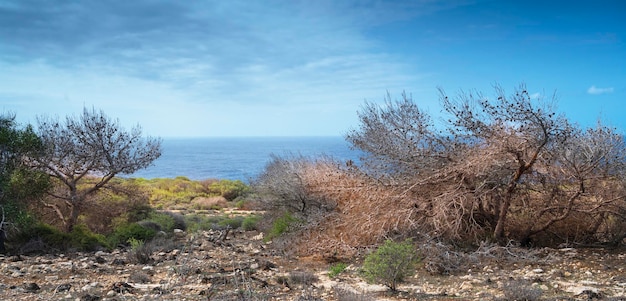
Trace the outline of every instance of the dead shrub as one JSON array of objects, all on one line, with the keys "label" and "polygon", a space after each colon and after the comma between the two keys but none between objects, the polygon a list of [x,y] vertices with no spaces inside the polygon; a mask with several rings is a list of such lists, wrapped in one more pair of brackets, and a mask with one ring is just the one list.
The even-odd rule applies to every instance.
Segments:
[{"label": "dead shrub", "polygon": [[225,197],[219,196],[213,197],[198,197],[194,198],[191,202],[191,208],[198,210],[211,210],[224,208],[228,207],[228,202]]}]

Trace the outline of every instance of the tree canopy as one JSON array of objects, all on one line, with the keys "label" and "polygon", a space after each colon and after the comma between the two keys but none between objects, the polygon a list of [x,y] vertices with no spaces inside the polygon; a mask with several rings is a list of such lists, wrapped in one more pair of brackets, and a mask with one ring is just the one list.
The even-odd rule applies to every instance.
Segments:
[{"label": "tree canopy", "polygon": [[137,125],[128,131],[122,128],[118,120],[114,120],[105,115],[103,111],[89,110],[85,108],[79,117],[69,116],[62,122],[58,118],[42,117],[38,118],[38,130],[44,146],[44,153],[36,159],[36,166],[60,182],[65,189],[52,192],[53,197],[63,202],[44,202],[44,205],[52,209],[62,221],[69,232],[76,223],[82,207],[89,195],[102,188],[114,177],[119,174],[129,174],[149,166],[161,155],[161,140],[153,137],[143,137],[141,128]]}]

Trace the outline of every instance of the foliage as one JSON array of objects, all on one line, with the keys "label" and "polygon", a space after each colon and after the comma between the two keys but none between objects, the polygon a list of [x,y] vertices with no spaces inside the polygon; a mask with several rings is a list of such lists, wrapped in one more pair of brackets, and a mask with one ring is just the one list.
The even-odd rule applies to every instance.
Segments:
[{"label": "foliage", "polygon": [[188,225],[188,229],[190,232],[214,230],[219,230],[228,227],[235,229],[241,228],[245,231],[248,231],[257,229],[257,223],[260,218],[259,216],[238,216],[230,217],[226,215],[214,216],[208,216],[195,214],[185,215],[185,221]]},{"label": "foliage", "polygon": [[108,243],[104,235],[94,233],[85,225],[80,224],[75,226],[70,234],[71,247],[75,247],[83,251],[93,251],[103,247],[108,247]]},{"label": "foliage", "polygon": [[150,241],[156,234],[156,230],[144,227],[143,227],[137,223],[130,223],[121,225],[114,229],[114,232],[110,235],[108,239],[111,246],[117,246],[121,244],[127,244],[131,239],[145,241]]},{"label": "foliage", "polygon": [[415,271],[415,267],[419,260],[411,240],[407,240],[401,243],[397,243],[387,239],[384,244],[380,246],[377,250],[366,257],[362,269],[363,274],[367,281],[381,283],[387,286],[393,291],[397,291],[397,284],[402,282],[405,278],[412,275]]},{"label": "foliage", "polygon": [[228,201],[232,201],[241,196],[245,195],[249,191],[249,187],[239,180],[230,180],[224,179],[211,183],[208,187],[208,189],[211,194],[216,194],[223,197]]},{"label": "foliage", "polygon": [[256,215],[252,215],[245,217],[242,222],[241,226],[244,231],[248,231],[257,230],[258,228],[258,224],[261,218],[260,216]]},{"label": "foliage", "polygon": [[[65,226],[66,231],[70,232],[77,222],[83,206],[87,197],[104,187],[118,174],[130,174],[148,166],[161,155],[161,140],[151,137],[143,138],[140,127],[135,127],[128,131],[122,128],[118,120],[112,120],[101,111],[89,110],[85,108],[80,116],[76,117],[68,116],[64,123],[56,119],[42,117],[38,119],[38,130],[46,151],[33,161],[39,169],[59,181],[66,188],[62,191],[56,191],[54,196],[64,202],[57,203],[42,203],[55,213]],[[90,175],[98,175],[97,180],[88,185],[83,185],[85,177]]]},{"label": "foliage", "polygon": [[294,217],[290,213],[286,212],[280,217],[274,220],[270,229],[267,235],[264,239],[266,242],[278,237],[289,230],[289,227],[302,221]]},{"label": "foliage", "polygon": [[347,268],[347,264],[345,263],[340,262],[330,266],[328,275],[330,278],[334,278],[338,276],[340,274]]},{"label": "foliage", "polygon": [[[441,90],[440,102],[447,119],[437,124],[405,93],[400,100],[393,101],[388,95],[384,107],[368,102],[359,113],[360,127],[350,132],[346,137],[353,147],[364,152],[363,163],[360,170],[375,182],[380,190],[387,190],[401,204],[410,203],[413,207],[411,217],[413,224],[432,235],[447,239],[458,239],[477,242],[490,237],[502,242],[513,239],[527,245],[539,235],[554,233],[564,241],[576,236],[584,242],[603,242],[623,237],[610,232],[616,230],[614,220],[623,220],[626,204],[626,190],[622,179],[626,171],[626,145],[621,134],[599,123],[595,128],[582,129],[557,113],[552,101],[534,98],[522,84],[512,95],[507,95],[501,87],[495,86],[495,97],[487,97],[478,92],[460,93],[455,97],[449,97]],[[567,232],[575,229],[563,226],[569,223],[576,224],[588,234],[583,237]]]},{"label": "foliage", "polygon": [[183,217],[177,214],[170,212],[157,212],[155,211],[150,214],[146,220],[142,220],[148,222],[152,222],[158,225],[162,231],[169,232],[173,231],[174,229],[178,229],[185,230],[187,227]]},{"label": "foliage", "polygon": [[94,251],[103,248],[109,248],[108,240],[102,235],[93,233],[86,225],[78,225],[69,233],[65,233],[50,225],[38,223],[21,232],[12,239],[19,244],[24,244],[34,239],[40,240],[45,246],[46,250],[35,250],[41,252],[48,252],[52,250],[62,251],[67,250]]},{"label": "foliage", "polygon": [[[49,187],[49,180],[44,174],[31,169],[26,165],[28,157],[36,157],[43,148],[43,144],[30,125],[21,129],[15,121],[15,115],[0,115],[0,204],[4,211],[3,219],[0,228],[5,231],[12,232],[21,230],[25,227],[34,223],[33,217],[26,212],[26,202],[36,198],[45,193]],[[1,250],[5,246],[0,246]]]}]

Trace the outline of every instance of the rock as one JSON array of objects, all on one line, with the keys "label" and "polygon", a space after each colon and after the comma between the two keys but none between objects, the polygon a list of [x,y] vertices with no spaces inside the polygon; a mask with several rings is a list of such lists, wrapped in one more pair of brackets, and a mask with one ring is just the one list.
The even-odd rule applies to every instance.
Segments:
[{"label": "rock", "polygon": [[116,265],[126,265],[127,263],[126,261],[120,258],[115,258],[112,262],[111,264]]},{"label": "rock", "polygon": [[34,293],[42,289],[36,283],[32,282],[24,285],[24,290],[25,292]]},{"label": "rock", "polygon": [[536,274],[540,274],[544,273],[544,270],[540,268],[536,268],[538,269],[533,269],[532,272]]},{"label": "rock", "polygon": [[134,287],[129,284],[125,282],[116,282],[112,284],[111,290],[117,293],[132,293],[133,288]]},{"label": "rock", "polygon": [[56,275],[53,275],[49,276],[45,276],[44,279],[46,282],[50,282],[58,280],[60,278]]},{"label": "rock", "polygon": [[99,296],[87,294],[80,298],[80,301],[97,301],[101,300],[101,297]]},{"label": "rock", "polygon": [[55,288],[55,292],[60,292],[69,291],[71,288],[71,284],[67,283],[68,284],[62,284],[58,286]]}]

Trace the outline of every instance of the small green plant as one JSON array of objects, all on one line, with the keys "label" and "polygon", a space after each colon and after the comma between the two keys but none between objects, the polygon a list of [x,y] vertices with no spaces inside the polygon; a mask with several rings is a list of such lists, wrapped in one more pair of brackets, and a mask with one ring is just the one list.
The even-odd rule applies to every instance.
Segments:
[{"label": "small green plant", "polygon": [[330,278],[334,278],[344,271],[347,267],[347,264],[345,263],[341,263],[341,262],[330,266],[328,275]]},{"label": "small green plant", "polygon": [[362,270],[364,276],[367,281],[374,283],[381,283],[387,286],[393,291],[397,291],[397,284],[402,282],[405,278],[412,275],[415,271],[415,266],[420,260],[416,254],[412,240],[408,239],[400,243],[388,240],[375,251],[366,257]]},{"label": "small green plant", "polygon": [[244,231],[249,231],[256,230],[258,229],[257,225],[260,219],[261,219],[260,216],[255,215],[251,215],[246,217],[245,217],[243,221],[241,226]]},{"label": "small green plant", "polygon": [[128,253],[128,257],[130,261],[135,262],[142,264],[148,263],[152,261],[151,255],[152,251],[149,245],[148,245],[142,240],[130,237],[127,241],[131,248],[130,252]]},{"label": "small green plant", "polygon": [[281,235],[287,231],[290,225],[291,225],[300,221],[291,215],[291,214],[287,212],[282,216],[278,218],[274,221],[270,230],[268,234],[264,239],[265,242],[269,241]]}]

